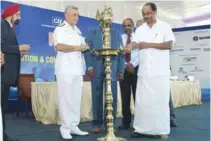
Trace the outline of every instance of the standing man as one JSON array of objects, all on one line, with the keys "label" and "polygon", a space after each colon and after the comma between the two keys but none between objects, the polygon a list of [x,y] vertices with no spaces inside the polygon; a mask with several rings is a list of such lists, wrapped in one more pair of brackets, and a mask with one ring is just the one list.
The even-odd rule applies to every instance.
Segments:
[{"label": "standing man", "polygon": [[57,79],[58,98],[58,102],[59,114],[61,123],[60,132],[63,139],[72,139],[71,133],[82,136],[88,135],[88,132],[84,132],[79,129],[78,126],[80,122],[80,118],[81,100],[82,95],[83,77],[84,73],[83,68],[83,63],[82,52],[88,49],[87,45],[83,44],[83,40],[80,31],[76,25],[78,23],[79,15],[78,8],[74,6],[67,6],[65,10],[65,21],[55,29],[54,34],[55,50],[56,48],[57,53],[55,67],[55,71]]},{"label": "standing man", "polygon": [[[86,64],[88,69],[88,73],[91,78],[92,95],[93,117],[93,125],[92,123],[93,129],[91,130],[95,133],[99,133],[102,130],[101,126],[102,126],[104,122],[105,116],[103,105],[103,91],[103,87],[105,83],[105,79],[104,62],[103,57],[98,55],[98,54],[90,52],[87,52],[86,57]],[[123,77],[124,69],[124,56],[121,52],[119,55],[111,57],[111,79],[112,83],[111,83],[113,98],[113,111],[114,123],[115,125],[115,121],[117,109],[117,84],[118,78],[120,81]],[[103,42],[102,38],[103,34],[101,24],[100,25],[100,26],[89,30],[88,34],[85,40],[93,49],[96,49],[103,48]],[[120,33],[116,30],[112,28],[110,30],[110,34],[111,40],[110,42],[111,48],[118,48],[122,47],[122,41]]]},{"label": "standing man", "polygon": [[146,22],[140,27],[136,30],[134,41],[125,51],[130,51],[130,48],[139,48],[139,62],[138,81],[136,93],[135,112],[134,124],[133,126],[135,130],[133,136],[137,137],[142,134],[147,135],[155,135],[164,138],[166,138],[170,132],[170,116],[169,109],[170,87],[170,72],[169,51],[174,43],[175,39],[174,35],[170,26],[166,23],[157,19],[156,17],[157,11],[157,6],[153,3],[146,3],[143,7],[142,11],[144,19]]},{"label": "standing man", "polygon": [[[132,88],[133,98],[135,100],[136,87],[137,77],[137,73],[139,60],[138,56],[139,50],[137,49],[134,50],[132,50],[131,53],[126,53],[125,56],[125,67],[124,76],[123,80],[120,81],[120,85],[122,102],[122,115],[123,113],[122,125],[118,128],[121,129],[129,129],[131,122],[131,111],[130,107],[131,97],[131,90]],[[123,25],[124,33],[122,36],[123,44],[124,46],[130,44],[134,36],[134,23],[132,19],[130,18],[128,18],[123,21]]]},{"label": "standing man", "polygon": [[6,141],[18,141],[14,139],[10,139],[5,132],[5,121],[4,116],[7,110],[8,104],[8,98],[10,87],[11,86],[16,86],[17,84],[20,72],[21,55],[23,55],[29,50],[29,46],[24,44],[25,45],[19,45],[14,32],[14,25],[18,24],[21,18],[20,17],[20,5],[18,4],[13,4],[5,8],[2,14],[1,27],[1,51],[4,55],[4,59],[5,59],[3,66],[1,68],[1,104],[3,123],[3,132],[4,132],[3,136],[3,140]]}]

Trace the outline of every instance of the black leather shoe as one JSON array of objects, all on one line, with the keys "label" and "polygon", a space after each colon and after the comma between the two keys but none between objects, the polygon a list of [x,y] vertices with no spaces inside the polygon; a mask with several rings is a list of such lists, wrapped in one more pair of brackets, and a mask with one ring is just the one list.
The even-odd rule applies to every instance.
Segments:
[{"label": "black leather shoe", "polygon": [[122,125],[118,127],[120,131],[121,130],[127,130],[131,127]]},{"label": "black leather shoe", "polygon": [[142,134],[135,132],[133,132],[132,135],[133,138],[138,138],[144,136]]},{"label": "black leather shoe", "polygon": [[166,135],[150,135],[142,134],[135,132],[133,132],[132,137],[134,138],[138,138],[142,137],[146,138],[159,139],[168,139],[168,136]]},{"label": "black leather shoe", "polygon": [[3,141],[19,141],[17,139],[13,139],[7,136],[9,135],[5,134],[4,133],[4,137]]},{"label": "black leather shoe", "polygon": [[177,127],[179,125],[177,125],[175,120],[171,120],[170,123],[170,127]]}]

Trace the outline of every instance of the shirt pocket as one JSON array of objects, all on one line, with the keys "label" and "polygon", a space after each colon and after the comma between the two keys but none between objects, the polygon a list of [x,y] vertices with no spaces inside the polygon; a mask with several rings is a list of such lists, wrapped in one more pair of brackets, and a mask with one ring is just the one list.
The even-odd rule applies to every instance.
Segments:
[{"label": "shirt pocket", "polygon": [[160,32],[154,32],[152,35],[152,42],[155,43],[160,43],[164,42],[164,35]]},{"label": "shirt pocket", "polygon": [[68,31],[67,30],[67,34],[66,37],[63,38],[66,38],[66,41],[68,45],[77,45],[75,46],[81,45],[82,41],[82,37],[77,34],[76,32]]}]

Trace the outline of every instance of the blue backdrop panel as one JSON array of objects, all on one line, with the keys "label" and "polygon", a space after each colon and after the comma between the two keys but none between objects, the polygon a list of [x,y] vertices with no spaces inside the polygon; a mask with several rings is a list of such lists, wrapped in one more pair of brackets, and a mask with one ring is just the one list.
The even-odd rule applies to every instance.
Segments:
[{"label": "blue backdrop panel", "polygon": [[[34,73],[36,74],[36,81],[52,81],[55,79],[54,74],[54,65],[55,57],[56,53],[52,44],[49,43],[49,34],[53,32],[56,26],[61,23],[64,19],[64,14],[61,12],[54,11],[25,5],[21,5],[21,21],[19,25],[15,29],[17,36],[19,44],[29,44],[31,47],[28,55],[27,55],[22,58],[21,73],[25,74]],[[81,31],[83,36],[86,36],[87,32],[89,28],[98,26],[100,24],[94,19],[89,18],[80,16],[78,26]],[[121,25],[113,23],[115,24],[111,25],[121,32],[122,28]],[[1,1],[2,9],[12,3],[3,1]]]},{"label": "blue backdrop panel", "polygon": [[[54,31],[55,27],[59,24],[64,21],[64,14],[61,12],[50,10],[29,6],[25,5],[21,5],[21,20],[20,24],[15,27],[15,30],[19,44],[29,44],[31,48],[28,54],[23,57],[21,63],[21,74],[35,74],[36,81],[55,81],[54,70],[54,65],[56,52],[55,51],[50,38],[50,34]],[[96,27],[100,24],[94,19],[80,16],[79,21],[77,25],[81,31],[83,36],[86,36],[89,28]],[[17,88],[11,88],[10,97],[9,96],[10,103],[17,99]],[[6,6],[14,3],[3,1],[1,1],[1,13]],[[112,26],[122,32],[122,28],[120,24],[113,23]]]}]

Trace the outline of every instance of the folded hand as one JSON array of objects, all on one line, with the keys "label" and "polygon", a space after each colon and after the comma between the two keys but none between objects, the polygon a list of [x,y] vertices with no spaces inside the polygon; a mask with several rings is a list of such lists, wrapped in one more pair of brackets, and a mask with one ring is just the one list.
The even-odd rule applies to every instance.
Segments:
[{"label": "folded hand", "polygon": [[132,49],[133,48],[129,45],[126,45],[124,48],[124,52],[126,53],[130,53]]}]

